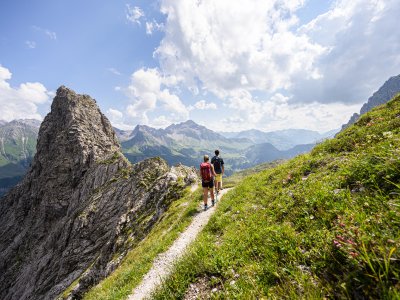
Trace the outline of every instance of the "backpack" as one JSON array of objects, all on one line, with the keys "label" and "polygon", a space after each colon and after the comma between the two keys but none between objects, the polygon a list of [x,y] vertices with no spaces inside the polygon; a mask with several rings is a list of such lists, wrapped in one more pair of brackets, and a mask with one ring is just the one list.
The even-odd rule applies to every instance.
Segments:
[{"label": "backpack", "polygon": [[201,163],[200,165],[200,169],[201,177],[203,182],[210,182],[211,180],[211,165],[208,163]]},{"label": "backpack", "polygon": [[216,156],[214,157],[213,157],[212,161],[211,161],[214,167],[215,173],[219,174],[222,173],[222,169],[221,158],[217,156]]}]

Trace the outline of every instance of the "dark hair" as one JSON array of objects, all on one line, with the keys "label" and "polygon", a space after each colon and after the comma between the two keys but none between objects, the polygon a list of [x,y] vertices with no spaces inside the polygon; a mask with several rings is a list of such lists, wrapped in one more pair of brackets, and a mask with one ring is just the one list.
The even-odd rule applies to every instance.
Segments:
[{"label": "dark hair", "polygon": [[218,148],[216,151],[215,149],[215,155],[218,156],[220,152],[219,152]]}]

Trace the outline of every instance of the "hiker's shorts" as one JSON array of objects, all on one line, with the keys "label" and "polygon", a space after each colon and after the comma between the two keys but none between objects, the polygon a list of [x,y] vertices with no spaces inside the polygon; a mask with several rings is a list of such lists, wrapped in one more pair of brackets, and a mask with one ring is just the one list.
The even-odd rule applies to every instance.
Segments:
[{"label": "hiker's shorts", "polygon": [[220,174],[216,174],[215,179],[216,182],[222,182],[222,173]]},{"label": "hiker's shorts", "polygon": [[204,188],[208,188],[206,187],[210,188],[213,188],[214,186],[214,181],[213,180],[206,182],[202,181],[202,187]]}]

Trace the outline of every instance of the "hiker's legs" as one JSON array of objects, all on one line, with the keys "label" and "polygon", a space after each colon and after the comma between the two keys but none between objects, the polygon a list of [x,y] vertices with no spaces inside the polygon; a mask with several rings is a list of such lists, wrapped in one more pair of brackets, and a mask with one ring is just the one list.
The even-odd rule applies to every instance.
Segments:
[{"label": "hiker's legs", "polygon": [[213,202],[214,198],[214,182],[211,182],[209,188],[211,199]]},{"label": "hiker's legs", "polygon": [[222,174],[217,174],[215,178],[215,189],[217,193],[221,188]]},{"label": "hiker's legs", "polygon": [[208,191],[208,187],[203,187],[203,199],[204,205],[207,205]]}]

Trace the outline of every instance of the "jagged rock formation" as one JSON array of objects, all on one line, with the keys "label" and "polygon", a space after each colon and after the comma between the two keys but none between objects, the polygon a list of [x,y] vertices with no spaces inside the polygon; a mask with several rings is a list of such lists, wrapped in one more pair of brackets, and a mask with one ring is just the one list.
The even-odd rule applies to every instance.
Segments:
[{"label": "jagged rock formation", "polygon": [[379,90],[375,92],[361,108],[360,113],[354,113],[351,117],[347,124],[342,125],[342,130],[348,127],[353,124],[358,120],[360,116],[367,112],[371,111],[375,107],[388,102],[390,100],[396,95],[400,92],[400,75],[398,75],[390,78],[385,82],[383,86],[379,88]]},{"label": "jagged rock formation", "polygon": [[31,166],[23,181],[10,191],[0,202],[0,299],[56,299],[61,293],[72,298],[80,298],[83,292],[113,271],[130,247],[142,239],[172,201],[181,195],[184,187],[197,180],[195,170],[182,166],[169,168],[165,161],[158,158],[151,159],[132,165],[122,155],[115,133],[106,117],[101,113],[94,100],[86,95],[78,95],[64,87],[60,87],[53,102],[51,112],[47,115],[40,128],[36,154]]}]

